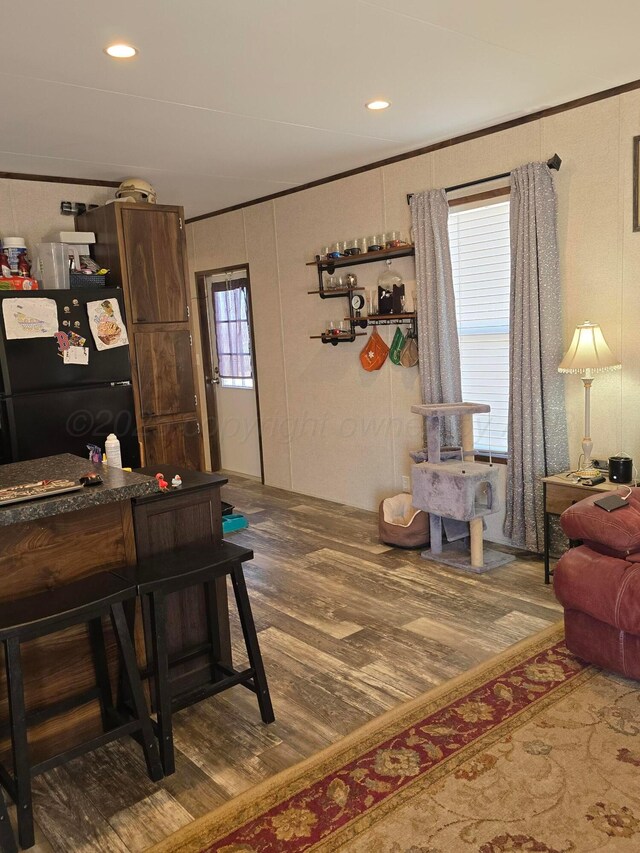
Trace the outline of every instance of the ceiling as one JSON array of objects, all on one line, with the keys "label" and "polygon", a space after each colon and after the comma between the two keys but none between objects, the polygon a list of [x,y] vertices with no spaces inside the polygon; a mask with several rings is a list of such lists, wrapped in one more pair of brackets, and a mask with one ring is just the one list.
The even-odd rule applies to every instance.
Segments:
[{"label": "ceiling", "polygon": [[[3,0],[3,31],[0,70],[3,109],[0,121],[0,171],[112,180],[134,175],[146,178],[157,188],[160,202],[184,204],[188,217],[226,207],[640,78],[637,40],[640,29],[639,0],[619,0],[604,7],[601,0],[543,0],[526,4],[512,0],[138,0]],[[118,39],[134,44],[141,53],[131,61],[108,59],[102,48]],[[393,102],[391,108],[378,114],[364,109],[364,102],[382,96]]]}]

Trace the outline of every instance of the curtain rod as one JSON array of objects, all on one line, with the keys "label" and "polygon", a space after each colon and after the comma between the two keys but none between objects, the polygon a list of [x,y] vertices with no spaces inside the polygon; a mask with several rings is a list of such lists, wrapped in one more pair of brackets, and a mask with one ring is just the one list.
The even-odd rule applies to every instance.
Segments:
[{"label": "curtain rod", "polygon": [[[448,187],[445,188],[445,192],[449,193],[458,190],[477,185],[501,179],[510,177],[511,172],[500,174],[487,177]],[[556,152],[548,161],[546,165],[551,169],[559,171],[562,160]],[[414,194],[411,193],[407,195],[407,202],[409,205]]]}]

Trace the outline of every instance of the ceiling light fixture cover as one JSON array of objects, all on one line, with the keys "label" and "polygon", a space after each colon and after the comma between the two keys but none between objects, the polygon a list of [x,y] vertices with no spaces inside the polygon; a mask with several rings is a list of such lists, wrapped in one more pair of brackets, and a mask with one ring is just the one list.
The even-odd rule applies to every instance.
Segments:
[{"label": "ceiling light fixture cover", "polygon": [[122,43],[117,43],[109,46],[104,49],[104,52],[108,55],[114,58],[131,58],[137,54],[137,49],[130,45]]},{"label": "ceiling light fixture cover", "polygon": [[366,103],[366,107],[370,110],[384,110],[390,106],[390,102],[382,99],[377,99]]}]

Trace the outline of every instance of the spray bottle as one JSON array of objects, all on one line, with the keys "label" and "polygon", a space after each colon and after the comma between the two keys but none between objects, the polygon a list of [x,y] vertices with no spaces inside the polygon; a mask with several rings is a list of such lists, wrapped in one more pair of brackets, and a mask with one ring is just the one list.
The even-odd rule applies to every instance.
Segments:
[{"label": "spray bottle", "polygon": [[105,448],[107,460],[107,464],[109,467],[122,468],[121,451],[120,442],[115,434],[111,433],[107,437],[105,444]]}]

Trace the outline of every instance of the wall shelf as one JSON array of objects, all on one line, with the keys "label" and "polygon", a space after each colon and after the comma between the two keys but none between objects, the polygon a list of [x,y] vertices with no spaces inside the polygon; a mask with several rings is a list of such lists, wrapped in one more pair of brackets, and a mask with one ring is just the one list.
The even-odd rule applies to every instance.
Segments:
[{"label": "wall shelf", "polygon": [[320,260],[319,255],[317,260],[307,263],[307,266],[315,266],[321,271],[326,271],[331,275],[336,268],[358,265],[384,260],[411,256],[415,255],[415,245],[406,245],[401,247],[390,249],[383,249],[378,251],[352,255],[343,256],[339,258]]},{"label": "wall shelf", "polygon": [[356,337],[362,336],[366,336],[367,333],[351,331],[353,332],[342,333],[334,335],[324,333],[320,335],[314,335],[310,336],[310,339],[319,339],[325,344],[330,344],[334,346],[338,345],[339,343],[348,342],[350,343],[354,341]]},{"label": "wall shelf", "polygon": [[417,316],[415,312],[406,312],[408,313],[392,314],[385,315],[381,314],[357,317],[357,316],[343,318],[348,321],[354,320],[356,323],[365,320],[370,324],[375,324],[400,323],[404,321],[410,321],[415,320]]},{"label": "wall shelf", "polygon": [[352,287],[354,288],[326,289],[320,289],[306,292],[310,295],[320,295],[321,298],[326,299],[347,296],[356,291],[364,291],[365,288],[361,287]]},{"label": "wall shelf", "polygon": [[411,328],[411,332],[414,337],[417,337],[417,315],[414,311],[405,313],[382,315],[359,316],[346,317],[345,320],[351,322],[353,328],[358,326],[364,330],[367,326],[392,325],[399,325],[410,324]]},{"label": "wall shelf", "polygon": [[[318,290],[307,291],[308,295],[318,295],[322,299],[341,298],[350,297],[355,291],[365,291],[364,287],[358,286],[328,290],[324,285],[323,272],[333,276],[335,269],[392,260],[398,258],[415,256],[415,245],[405,245],[400,247],[322,260],[318,255],[313,262],[305,264],[317,268],[318,278]],[[376,315],[369,317],[356,316],[349,298],[349,316],[344,319],[350,323],[351,331],[335,335],[323,334],[310,336],[310,338],[334,345],[345,342],[353,342],[357,336],[366,336],[365,332],[356,332],[357,327],[364,329],[368,326],[411,323],[411,335],[416,335],[417,318],[415,313]]]}]

